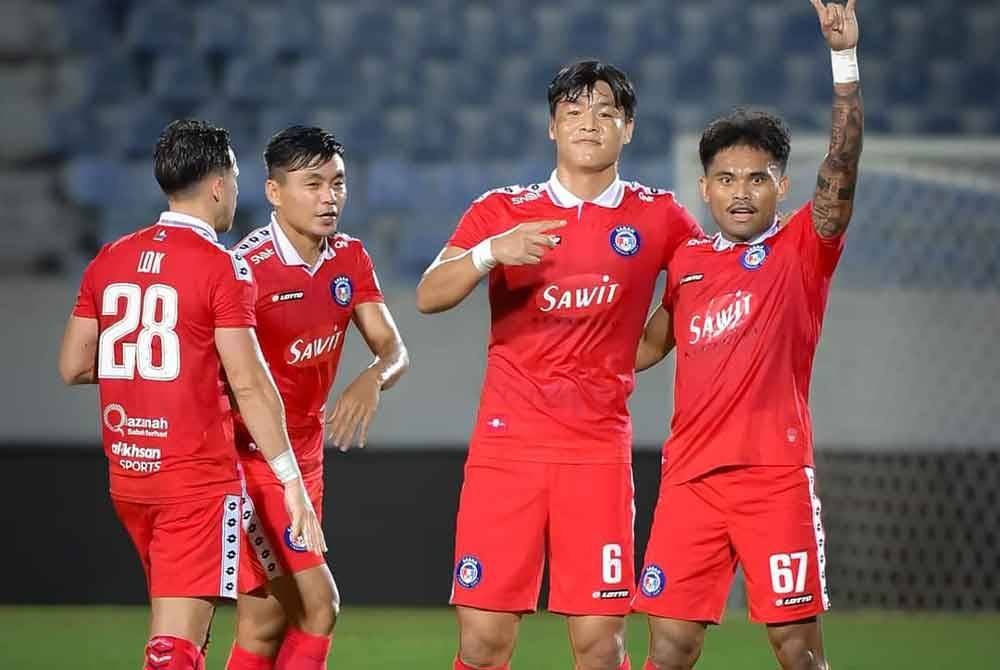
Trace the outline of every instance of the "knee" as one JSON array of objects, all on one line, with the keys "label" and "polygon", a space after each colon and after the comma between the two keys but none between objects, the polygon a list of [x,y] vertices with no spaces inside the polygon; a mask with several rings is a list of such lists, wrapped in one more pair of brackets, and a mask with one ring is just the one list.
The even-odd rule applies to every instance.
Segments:
[{"label": "knee", "polygon": [[771,642],[775,655],[783,670],[830,670],[828,665],[820,650],[812,648],[806,639],[800,636],[783,636],[779,638],[772,637]]},{"label": "knee", "polygon": [[619,670],[625,658],[624,638],[619,633],[586,640],[574,640],[574,652],[578,670]]},{"label": "knee", "polygon": [[704,640],[704,630],[699,631],[662,633],[652,635],[649,656],[650,660],[657,670],[690,670],[699,658]]},{"label": "knee", "polygon": [[255,648],[271,648],[276,651],[280,645],[285,633],[287,622],[285,616],[279,609],[265,617],[259,614],[255,616],[238,616],[237,621],[237,639],[242,646],[248,646],[252,642]]},{"label": "knee", "polygon": [[501,667],[508,663],[512,656],[515,643],[515,633],[495,628],[476,626],[463,626],[460,635],[460,649],[459,654],[463,663],[474,668],[494,668]]},{"label": "knee", "polygon": [[300,627],[307,632],[316,635],[329,635],[333,632],[340,609],[340,600],[337,591],[333,590],[332,594],[327,594],[323,597],[305,602]]}]

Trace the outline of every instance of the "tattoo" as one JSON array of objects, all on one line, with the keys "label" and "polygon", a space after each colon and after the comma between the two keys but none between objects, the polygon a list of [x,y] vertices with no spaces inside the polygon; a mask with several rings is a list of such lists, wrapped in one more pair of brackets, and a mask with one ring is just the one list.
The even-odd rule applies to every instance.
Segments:
[{"label": "tattoo", "polygon": [[820,167],[813,202],[813,217],[816,230],[823,237],[834,237],[843,233],[849,223],[853,208],[853,202],[863,141],[863,107],[859,82],[848,84],[835,84],[834,89],[831,136],[828,154]]}]

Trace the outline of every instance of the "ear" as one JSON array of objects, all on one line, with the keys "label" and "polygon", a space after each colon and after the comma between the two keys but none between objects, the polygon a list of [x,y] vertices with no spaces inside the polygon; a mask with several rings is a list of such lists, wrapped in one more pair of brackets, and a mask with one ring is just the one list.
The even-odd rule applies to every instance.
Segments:
[{"label": "ear", "polygon": [[624,132],[624,139],[623,143],[628,144],[631,142],[635,126],[635,119],[630,119],[625,121]]},{"label": "ear", "polygon": [[212,197],[215,202],[220,202],[223,200],[225,193],[225,176],[217,176],[212,179],[210,187],[210,192]]},{"label": "ear", "polygon": [[701,196],[703,201],[707,204],[709,201],[708,186],[708,182],[707,177],[703,175],[704,176],[699,177],[698,183]]},{"label": "ear", "polygon": [[556,131],[555,120],[554,116],[550,116],[549,118],[548,131],[549,138],[552,142],[556,140]]},{"label": "ear", "polygon": [[790,180],[788,176],[783,174],[778,181],[778,185],[777,198],[779,202],[784,200],[788,194],[790,187]]},{"label": "ear", "polygon": [[281,206],[281,194],[278,182],[274,179],[268,178],[265,183],[265,194],[268,201],[275,209]]}]

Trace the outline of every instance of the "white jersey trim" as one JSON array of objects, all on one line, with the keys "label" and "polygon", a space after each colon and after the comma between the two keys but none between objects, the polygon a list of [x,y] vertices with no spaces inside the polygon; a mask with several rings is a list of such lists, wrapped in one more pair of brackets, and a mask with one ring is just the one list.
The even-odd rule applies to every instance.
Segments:
[{"label": "white jersey trim", "polygon": [[556,170],[553,170],[545,187],[553,203],[561,208],[575,208],[580,209],[585,202],[590,202],[603,208],[614,209],[620,206],[624,197],[625,185],[616,172],[614,180],[605,190],[594,199],[586,201],[572,193],[559,181]]},{"label": "white jersey trim", "polygon": [[243,498],[244,509],[243,520],[243,528],[247,535],[254,555],[266,575],[268,582],[284,574],[278,555],[274,550],[267,535],[262,528],[261,520],[257,515],[252,499],[244,491]]},{"label": "white jersey trim", "polygon": [[221,532],[221,552],[219,597],[235,599],[238,593],[238,574],[240,558],[241,535],[240,531],[241,499],[239,495],[225,495]]},{"label": "white jersey trim", "polygon": [[158,225],[162,225],[192,229],[203,237],[218,245],[218,235],[214,228],[206,222],[199,218],[178,212],[170,211],[165,211],[160,214]]},{"label": "white jersey trim", "polygon": [[821,517],[822,506],[820,500],[815,491],[815,474],[813,468],[806,466],[804,470],[808,483],[812,512],[812,524],[816,546],[817,566],[823,611],[830,610],[830,601],[825,569],[826,564],[825,553],[826,539]]}]

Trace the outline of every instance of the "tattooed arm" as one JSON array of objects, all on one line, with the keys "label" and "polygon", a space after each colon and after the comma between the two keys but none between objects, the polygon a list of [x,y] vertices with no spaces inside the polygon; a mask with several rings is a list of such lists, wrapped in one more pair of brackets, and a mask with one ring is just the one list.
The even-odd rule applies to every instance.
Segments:
[{"label": "tattooed arm", "polygon": [[[863,107],[859,80],[834,84],[831,137],[828,153],[820,167],[813,202],[813,220],[818,235],[827,238],[837,237],[846,230],[852,213],[859,163],[863,141]],[[855,49],[858,42],[858,25],[855,10],[856,0],[848,0],[846,5],[831,4],[825,5],[821,0],[811,0],[819,16],[823,33],[833,52],[845,52]]]}]

